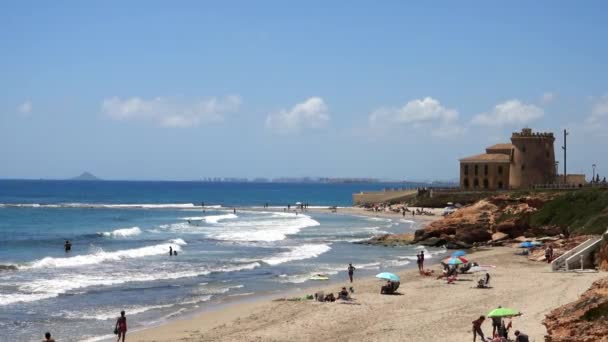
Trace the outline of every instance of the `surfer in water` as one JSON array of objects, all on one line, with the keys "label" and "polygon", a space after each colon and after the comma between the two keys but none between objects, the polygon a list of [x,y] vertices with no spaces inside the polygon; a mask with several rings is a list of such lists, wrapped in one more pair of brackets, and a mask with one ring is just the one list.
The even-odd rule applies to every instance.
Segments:
[{"label": "surfer in water", "polygon": [[72,244],[71,243],[69,240],[66,240],[64,245],[64,249],[66,253],[71,251]]}]

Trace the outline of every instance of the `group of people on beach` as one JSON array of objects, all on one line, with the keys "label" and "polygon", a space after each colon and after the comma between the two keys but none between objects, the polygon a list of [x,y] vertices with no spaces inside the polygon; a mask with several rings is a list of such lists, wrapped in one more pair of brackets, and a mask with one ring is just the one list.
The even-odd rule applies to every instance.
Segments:
[{"label": "group of people on beach", "polygon": [[[510,321],[505,325],[504,320],[500,317],[492,317],[492,337],[486,338],[481,328],[482,324],[485,322],[486,318],[485,316],[481,316],[472,322],[473,342],[477,342],[476,341],[478,335],[480,337],[480,341],[485,342],[507,342],[509,341],[508,337],[509,331],[512,327],[512,322]],[[525,334],[518,330],[514,331],[515,338],[514,342],[529,342],[529,337]]]}]

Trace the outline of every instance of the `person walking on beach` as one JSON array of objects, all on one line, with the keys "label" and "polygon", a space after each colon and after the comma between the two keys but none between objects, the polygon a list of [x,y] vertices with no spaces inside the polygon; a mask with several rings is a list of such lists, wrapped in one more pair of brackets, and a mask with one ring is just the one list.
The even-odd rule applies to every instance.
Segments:
[{"label": "person walking on beach", "polygon": [[547,262],[547,263],[551,263],[553,256],[553,250],[551,245],[548,245],[546,249],[545,250],[545,258]]},{"label": "person walking on beach", "polygon": [[481,339],[482,342],[486,342],[485,337],[481,329],[481,324],[485,321],[485,317],[484,316],[480,316],[477,320],[472,321],[473,338],[473,342],[476,342],[476,338],[478,334],[479,335]]},{"label": "person walking on beach", "polygon": [[353,263],[349,263],[348,270],[348,274],[350,281],[351,284],[353,281],[354,270],[357,269],[351,264]]},{"label": "person walking on beach", "polygon": [[45,339],[41,342],[55,342],[55,340],[51,337],[51,333],[50,332],[46,332],[45,335]]},{"label": "person walking on beach", "polygon": [[127,320],[125,315],[125,311],[121,311],[121,315],[117,320],[115,328],[115,332],[118,336],[117,341],[118,342],[120,341],[122,336],[122,342],[124,342],[126,337],[127,327]]},{"label": "person walking on beach", "polygon": [[417,266],[420,272],[422,272],[423,268],[422,270],[421,263],[421,257],[420,253],[417,253],[416,258],[417,256]]}]

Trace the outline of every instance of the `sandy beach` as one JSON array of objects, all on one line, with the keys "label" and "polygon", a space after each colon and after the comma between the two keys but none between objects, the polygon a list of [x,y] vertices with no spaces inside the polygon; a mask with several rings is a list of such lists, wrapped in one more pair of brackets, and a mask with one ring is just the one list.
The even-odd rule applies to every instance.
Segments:
[{"label": "sandy beach", "polygon": [[[472,341],[471,321],[500,305],[521,310],[524,315],[513,319],[513,327],[529,334],[531,341],[544,341],[545,328],[541,323],[546,313],[558,306],[574,300],[594,281],[606,275],[601,273],[552,273],[547,264],[531,262],[524,258],[514,255],[515,249],[501,247],[472,253],[469,258],[482,264],[497,265],[496,269],[491,272],[493,289],[474,289],[474,283],[481,275],[462,275],[455,284],[449,285],[432,277],[421,277],[415,269],[398,272],[402,280],[398,295],[379,295],[380,280],[372,278],[356,279],[352,285],[356,291],[351,302],[320,303],[312,301],[291,302],[263,300],[241,304],[236,304],[189,319],[176,321],[157,327],[130,333],[128,337],[130,341],[379,341],[424,341],[441,340],[448,336],[450,341]],[[294,295],[301,296],[320,290],[338,292],[340,284],[329,287],[318,287]],[[487,320],[482,327],[487,336],[491,333],[491,323]],[[432,264],[427,267],[439,272],[438,260],[432,260]],[[350,286],[345,280],[342,285]]]}]

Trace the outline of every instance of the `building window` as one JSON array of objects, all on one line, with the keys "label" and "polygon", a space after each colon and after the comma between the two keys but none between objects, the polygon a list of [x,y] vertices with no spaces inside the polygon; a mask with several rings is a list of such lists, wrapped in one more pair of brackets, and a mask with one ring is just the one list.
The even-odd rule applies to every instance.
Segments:
[{"label": "building window", "polygon": [[469,170],[468,165],[464,165],[464,175],[468,175],[469,174]]},{"label": "building window", "polygon": [[503,185],[502,181],[499,181],[498,184],[498,189],[503,189]]},{"label": "building window", "polygon": [[478,188],[479,186],[479,181],[476,177],[474,180],[474,188]]},{"label": "building window", "polygon": [[498,166],[498,174],[501,175],[503,174],[503,166]]},{"label": "building window", "polygon": [[488,179],[484,179],[483,181],[483,185],[484,189],[487,189],[489,184],[488,181]]},{"label": "building window", "polygon": [[484,175],[486,175],[487,177],[488,173],[488,165],[486,165],[488,164],[484,165]]},{"label": "building window", "polygon": [[465,188],[469,188],[469,179],[467,178],[465,178],[463,183]]},{"label": "building window", "polygon": [[474,168],[474,173],[477,177],[478,173],[478,165],[475,165]]}]

